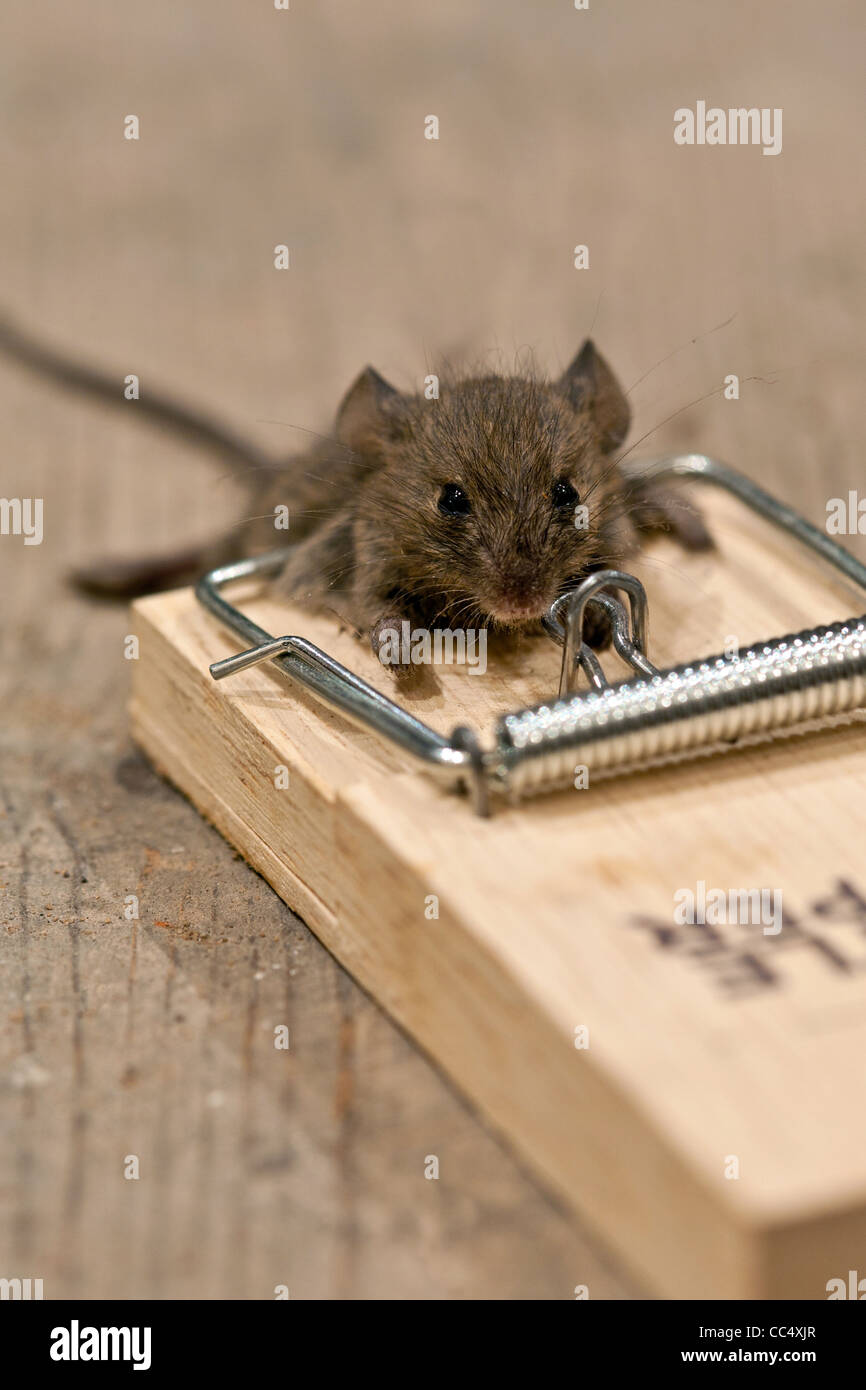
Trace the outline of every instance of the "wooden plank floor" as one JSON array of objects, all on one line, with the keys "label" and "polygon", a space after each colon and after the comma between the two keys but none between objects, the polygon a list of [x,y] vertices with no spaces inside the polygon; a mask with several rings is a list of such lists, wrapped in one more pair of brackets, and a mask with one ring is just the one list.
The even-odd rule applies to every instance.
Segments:
[{"label": "wooden plank floor", "polygon": [[[643,447],[703,446],[756,474],[821,520],[826,499],[860,485],[864,297],[859,250],[866,192],[860,179],[862,38],[844,1],[735,4],[688,14],[673,0],[578,11],[490,0],[410,7],[386,1],[242,11],[232,0],[48,3],[7,0],[0,63],[4,103],[1,310],[105,363],[208,403],[272,448],[301,446],[304,428],[325,429],[337,398],[367,359],[408,387],[446,353],[512,364],[528,345],[551,371],[562,366],[589,328],[634,392],[635,438],[736,371],[744,382],[738,403],[713,398],[669,423]],[[267,887],[133,751],[126,730],[125,611],[80,600],[63,586],[66,569],[93,554],[174,545],[230,521],[239,504],[231,483],[205,458],[135,421],[52,391],[0,362],[1,495],[45,498],[44,544],[0,536],[0,796],[0,1277],[43,1277],[46,1297],[270,1297],[284,1283],[295,1297],[560,1298],[585,1283],[595,1299],[642,1293],[527,1175]],[[673,109],[715,95],[785,109],[785,152],[677,150],[671,138]],[[286,1019],[293,1050],[275,1055],[269,1029]],[[279,277],[271,248],[290,243],[293,271]],[[591,245],[591,271],[572,269],[574,243]],[[122,140],[123,116],[140,115],[142,140]],[[421,138],[428,110],[441,118],[439,144]],[[440,1156],[440,1181],[424,1181],[428,1153]],[[139,1181],[123,1178],[127,1155],[139,1156]],[[130,893],[142,903],[138,921],[123,917]]]}]

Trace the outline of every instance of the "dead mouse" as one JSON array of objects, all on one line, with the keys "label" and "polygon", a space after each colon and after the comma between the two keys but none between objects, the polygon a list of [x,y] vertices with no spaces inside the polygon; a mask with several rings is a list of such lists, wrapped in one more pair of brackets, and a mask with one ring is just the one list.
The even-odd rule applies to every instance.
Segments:
[{"label": "dead mouse", "polygon": [[[210,448],[237,466],[249,489],[253,521],[206,546],[176,556],[102,562],[74,576],[90,592],[125,596],[185,581],[218,564],[269,548],[286,536],[274,528],[277,514],[288,515],[291,549],[275,589],[286,596],[339,614],[380,653],[383,633],[407,621],[414,627],[493,627],[522,632],[535,626],[554,599],[596,569],[624,566],[645,531],[670,530],[690,550],[713,545],[700,513],[672,490],[626,481],[617,464],[628,431],[631,408],[611,369],[588,339],[558,381],[491,375],[441,380],[438,398],[400,393],[369,366],[357,378],[338,408],[333,435],[319,440],[304,454],[277,460],[180,402],[146,392],[135,405],[150,417]],[[119,381],[47,349],[7,323],[0,323],[0,348],[63,384],[127,407]],[[586,634],[592,645],[605,646],[610,633],[601,619]]]}]

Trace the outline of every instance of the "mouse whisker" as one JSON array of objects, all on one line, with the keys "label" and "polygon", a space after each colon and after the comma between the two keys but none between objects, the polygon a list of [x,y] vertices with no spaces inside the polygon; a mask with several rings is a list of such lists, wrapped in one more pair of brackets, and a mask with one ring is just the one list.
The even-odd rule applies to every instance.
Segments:
[{"label": "mouse whisker", "polygon": [[679,345],[649,368],[625,391],[627,397],[659,367],[690,346],[693,346],[705,338],[729,326],[737,316],[737,310],[731,316],[724,321],[690,339],[685,343]]},{"label": "mouse whisker", "polygon": [[265,417],[256,417],[256,423],[264,423],[276,425],[291,429],[300,431],[313,436],[323,441],[333,443],[350,453],[354,452],[351,447],[332,433],[323,433],[296,423]]}]

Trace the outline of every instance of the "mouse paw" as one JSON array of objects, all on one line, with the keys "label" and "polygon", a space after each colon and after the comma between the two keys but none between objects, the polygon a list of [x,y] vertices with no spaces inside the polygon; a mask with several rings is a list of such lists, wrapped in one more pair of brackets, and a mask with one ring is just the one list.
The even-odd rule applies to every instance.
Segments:
[{"label": "mouse paw", "polygon": [[380,617],[370,628],[369,633],[371,650],[382,666],[390,672],[399,683],[407,683],[416,672],[411,662],[402,658],[407,654],[403,651],[402,634],[403,616],[395,613],[388,613]]},{"label": "mouse paw", "polygon": [[638,530],[645,533],[660,532],[669,534],[686,550],[696,552],[714,548],[714,542],[699,508],[683,496],[676,488],[648,481],[642,483],[638,481],[632,489],[631,502],[631,516]]},{"label": "mouse paw", "polygon": [[611,619],[603,609],[590,601],[586,607],[583,623],[583,640],[595,650],[605,650],[611,645],[613,632]]}]

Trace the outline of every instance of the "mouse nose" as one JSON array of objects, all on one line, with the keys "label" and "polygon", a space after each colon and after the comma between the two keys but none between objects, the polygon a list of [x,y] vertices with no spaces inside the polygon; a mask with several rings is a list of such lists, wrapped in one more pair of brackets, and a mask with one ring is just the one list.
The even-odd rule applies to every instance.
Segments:
[{"label": "mouse nose", "polygon": [[512,570],[501,576],[491,597],[490,610],[492,615],[503,619],[524,620],[540,616],[547,606],[547,591],[539,584],[537,576],[528,570]]},{"label": "mouse nose", "polygon": [[504,620],[523,621],[540,617],[544,610],[544,605],[536,601],[515,601],[504,598],[491,607],[491,616]]}]

